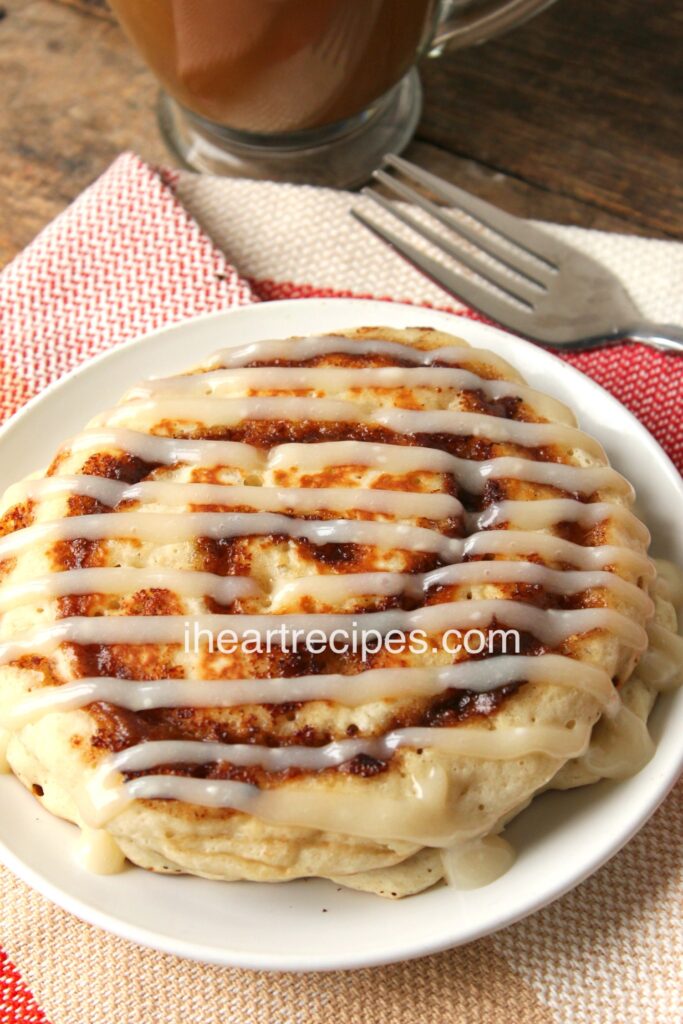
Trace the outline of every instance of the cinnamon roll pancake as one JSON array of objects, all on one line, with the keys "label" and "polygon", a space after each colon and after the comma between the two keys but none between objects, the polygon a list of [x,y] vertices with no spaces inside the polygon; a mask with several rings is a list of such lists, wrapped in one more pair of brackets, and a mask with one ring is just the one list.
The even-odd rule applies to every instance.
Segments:
[{"label": "cinnamon roll pancake", "polygon": [[512,855],[498,833],[541,789],[583,784],[636,771],[652,754],[646,721],[657,691],[676,682],[683,660],[674,607],[681,597],[676,575],[648,559],[649,532],[632,511],[633,490],[564,404],[528,386],[506,360],[434,330],[371,327],[327,336],[266,341],[227,348],[186,374],[146,380],[59,448],[49,468],[7,490],[0,509],[0,727],[8,766],[46,809],[81,826],[83,859],[96,870],[115,870],[126,859],[147,869],[229,880],[281,881],[314,875],[393,898],[417,892],[444,879],[461,886],[485,882],[503,870]]}]

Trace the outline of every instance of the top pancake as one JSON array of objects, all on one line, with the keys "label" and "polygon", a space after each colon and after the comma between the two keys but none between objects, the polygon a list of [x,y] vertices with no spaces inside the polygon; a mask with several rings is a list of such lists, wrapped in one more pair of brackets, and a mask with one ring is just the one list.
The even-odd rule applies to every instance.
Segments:
[{"label": "top pancake", "polygon": [[[65,626],[94,618],[224,615],[348,614],[424,609],[452,602],[506,601],[487,626],[500,625],[510,604],[541,613],[520,631],[523,656],[558,655],[597,668],[619,687],[629,679],[643,645],[637,639],[650,612],[646,531],[629,510],[633,491],[617,473],[599,471],[607,462],[598,444],[574,432],[574,415],[563,404],[531,390],[507,363],[439,332],[372,327],[338,334],[356,344],[328,342],[318,354],[292,348],[292,356],[247,353],[240,366],[219,367],[220,359],[150,389],[143,384],[91,423],[87,434],[60,449],[45,475],[52,480],[79,478],[64,491],[27,484],[24,491],[9,491],[0,507],[2,534],[29,537],[31,542],[0,552],[0,599],[8,594],[0,635],[5,643],[64,619]],[[145,866],[226,878],[277,880],[306,875],[353,878],[411,863],[422,887],[437,878],[414,859],[420,849],[488,832],[526,803],[572,756],[566,750],[530,750],[513,757],[466,756],[443,746],[401,746],[390,758],[360,753],[336,767],[275,771],[208,758],[205,763],[167,763],[129,773],[127,779],[161,774],[244,783],[287,797],[279,806],[308,807],[270,820],[234,809],[166,799],[137,799],[106,824],[129,858]],[[218,708],[190,706],[131,711],[104,701],[46,714],[12,728],[8,756],[13,769],[52,812],[81,821],[84,785],[110,754],[150,741],[190,741],[314,748],[353,738],[370,739],[404,728],[510,733],[514,728],[563,730],[581,739],[606,710],[594,692],[558,682],[550,670],[547,679],[519,680],[487,693],[451,688],[437,694],[403,692],[350,705],[328,699],[243,704]],[[82,679],[167,680],[268,679],[450,665],[473,656],[443,651],[437,627],[424,653],[380,651],[362,660],[358,654],[235,651],[225,656],[163,640],[98,642],[96,632],[74,633],[53,647],[27,642],[0,669],[0,702],[9,711],[33,692]],[[367,590],[320,583],[321,578],[369,574],[425,574],[456,562],[520,562],[566,573],[586,570],[594,548],[606,552],[599,566],[630,586],[562,586],[531,579],[495,579],[496,573],[418,586],[405,575],[387,589],[368,576]],[[269,520],[236,536],[175,535],[169,524],[203,512],[276,515],[305,524],[344,520],[401,525],[424,531],[361,543],[292,535]],[[567,636],[541,637],[534,623],[579,609],[608,609],[624,619],[596,615]],[[88,578],[74,569],[138,569],[114,592],[87,589]],[[254,581],[238,596],[197,583],[199,573]],[[436,362],[444,383],[415,365],[421,353],[445,346],[460,349]],[[238,443],[200,447],[199,460],[188,445],[150,447],[140,436]],[[500,541],[450,556],[448,542],[492,532]],[[137,512],[167,526],[130,537],[123,514]],[[93,516],[117,519],[106,538],[80,535],[80,523]],[[382,813],[399,805],[406,809],[401,830],[383,832]],[[125,484],[229,485],[233,492],[178,487],[126,490]],[[37,596],[26,596],[25,582],[59,574],[60,594],[46,584]],[[30,528],[73,517],[86,517],[59,536]],[[533,445],[513,424],[556,424]],[[366,339],[398,342],[404,349],[369,351]],[[406,374],[363,376],[360,369],[406,367]],[[82,484],[83,477],[114,481],[110,493]],[[315,497],[287,501],[286,489],[320,491]],[[430,452],[407,465],[401,453],[407,448]],[[481,462],[495,466],[487,476],[476,473]],[[428,814],[415,793],[428,793]]]}]

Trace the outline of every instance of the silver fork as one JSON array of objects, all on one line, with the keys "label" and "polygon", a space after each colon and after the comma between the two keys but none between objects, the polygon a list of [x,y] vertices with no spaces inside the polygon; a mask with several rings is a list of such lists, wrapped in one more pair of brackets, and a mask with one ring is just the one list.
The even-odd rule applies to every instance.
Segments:
[{"label": "silver fork", "polygon": [[[476,273],[481,284],[442,264],[357,208],[351,210],[355,217],[443,288],[508,329],[548,347],[579,350],[627,340],[640,341],[655,348],[683,353],[683,326],[643,322],[635,305],[617,278],[594,259],[553,238],[521,218],[509,214],[401,158],[389,154],[382,163],[384,168],[391,168],[420,185],[448,205],[438,205],[384,169],[377,170],[372,177],[399,198],[421,208],[460,239],[447,238],[369,187],[362,190],[370,199],[450,257]],[[468,215],[476,224],[470,227],[453,214],[454,209]]]}]

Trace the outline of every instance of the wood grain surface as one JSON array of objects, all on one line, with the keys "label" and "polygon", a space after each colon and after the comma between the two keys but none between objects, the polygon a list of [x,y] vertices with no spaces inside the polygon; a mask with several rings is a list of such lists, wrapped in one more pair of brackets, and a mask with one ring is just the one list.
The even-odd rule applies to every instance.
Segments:
[{"label": "wood grain surface", "polygon": [[[655,236],[683,238],[683,90],[682,85],[683,5],[667,0],[560,0],[537,18],[497,41],[421,63],[426,103],[417,138],[407,154],[426,166],[520,215]],[[0,111],[0,153],[3,187],[0,202],[0,264],[5,263],[112,161],[121,150],[132,149],[151,162],[171,162],[154,123],[157,84],[122,34],[102,0],[6,0],[0,7],[0,73],[4,88]]]}]

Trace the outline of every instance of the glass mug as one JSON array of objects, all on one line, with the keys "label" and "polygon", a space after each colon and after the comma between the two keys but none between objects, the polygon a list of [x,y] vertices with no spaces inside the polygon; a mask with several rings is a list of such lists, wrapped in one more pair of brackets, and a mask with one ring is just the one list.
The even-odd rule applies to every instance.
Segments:
[{"label": "glass mug", "polygon": [[437,56],[446,47],[460,47],[482,42],[548,6],[553,0],[109,0],[121,24],[163,86],[159,122],[168,145],[187,167],[212,173],[353,187],[367,179],[386,153],[399,153],[412,138],[421,112],[421,90],[414,62],[427,51]]}]

